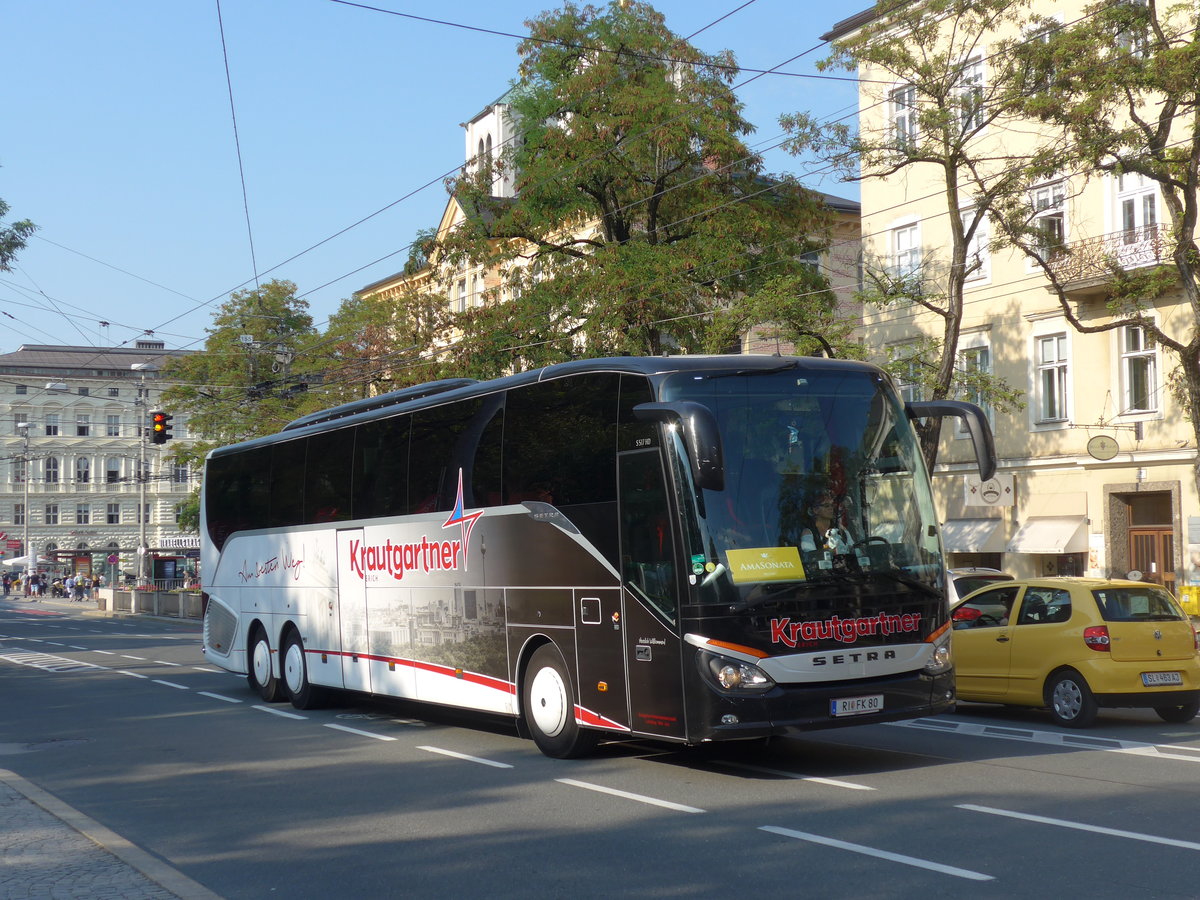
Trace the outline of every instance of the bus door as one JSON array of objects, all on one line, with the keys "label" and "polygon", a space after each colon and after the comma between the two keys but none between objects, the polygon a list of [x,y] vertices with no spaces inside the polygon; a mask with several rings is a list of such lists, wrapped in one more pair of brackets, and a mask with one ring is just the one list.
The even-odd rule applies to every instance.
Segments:
[{"label": "bus door", "polygon": [[632,730],[636,733],[679,738],[686,735],[681,664],[681,645],[678,629],[679,611],[677,557],[671,525],[670,509],[660,453],[656,446],[618,453],[622,572],[626,593],[624,634],[627,658]]},{"label": "bus door", "polygon": [[337,531],[338,589],[338,617],[341,639],[340,643],[343,680],[346,689],[368,692],[372,691],[368,653],[368,641],[366,587],[364,576],[354,570],[351,564],[353,546],[362,547],[363,529],[349,529]]}]

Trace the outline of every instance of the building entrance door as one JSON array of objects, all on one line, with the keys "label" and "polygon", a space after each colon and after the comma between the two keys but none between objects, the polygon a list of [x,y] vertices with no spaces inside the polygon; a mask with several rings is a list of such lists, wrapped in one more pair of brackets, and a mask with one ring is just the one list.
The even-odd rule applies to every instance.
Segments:
[{"label": "building entrance door", "polygon": [[1136,527],[1130,529],[1130,553],[1131,567],[1143,573],[1144,580],[1160,584],[1174,593],[1175,587],[1175,576],[1172,528],[1166,527]]}]

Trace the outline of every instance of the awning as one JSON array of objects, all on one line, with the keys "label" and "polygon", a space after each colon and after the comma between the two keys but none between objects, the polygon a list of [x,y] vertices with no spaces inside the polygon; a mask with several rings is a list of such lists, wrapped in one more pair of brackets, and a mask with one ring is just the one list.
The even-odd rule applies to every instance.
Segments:
[{"label": "awning", "polygon": [[985,518],[983,519],[949,519],[942,525],[942,538],[945,551],[951,553],[1004,553],[1005,547],[1001,526],[1004,520],[997,518]]},{"label": "awning", "polygon": [[1029,518],[1020,528],[1012,540],[1008,543],[1007,552],[1021,553],[1052,554],[1083,552],[1088,551],[1087,520],[1085,516],[1068,516],[1066,517],[1039,517]]}]

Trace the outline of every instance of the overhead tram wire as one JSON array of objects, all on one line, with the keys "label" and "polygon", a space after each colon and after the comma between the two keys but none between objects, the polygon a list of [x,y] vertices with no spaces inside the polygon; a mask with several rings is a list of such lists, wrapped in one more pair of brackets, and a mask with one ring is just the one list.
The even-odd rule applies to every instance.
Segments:
[{"label": "overhead tram wire", "polygon": [[256,290],[260,287],[248,199],[244,166],[239,139],[235,104],[220,0],[215,0],[223,60],[230,107],[233,134],[236,151],[250,253]]}]

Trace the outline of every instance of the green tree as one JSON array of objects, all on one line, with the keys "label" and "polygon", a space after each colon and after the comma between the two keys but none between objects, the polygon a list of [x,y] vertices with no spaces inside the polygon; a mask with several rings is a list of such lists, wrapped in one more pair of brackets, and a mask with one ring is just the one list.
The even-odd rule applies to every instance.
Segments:
[{"label": "green tree", "polygon": [[2,221],[9,211],[9,205],[0,199],[0,271],[9,271],[18,252],[25,248],[28,240],[38,227],[28,220],[22,220],[6,225]]},{"label": "green tree", "polygon": [[[1104,280],[1107,284],[1107,315],[1081,318],[1068,290],[1079,254],[1072,246],[1047,246],[1046,233],[1037,226],[1029,192],[1014,194],[998,219],[1010,241],[1043,271],[1066,319],[1081,333],[1096,333],[1138,324],[1152,343],[1172,354],[1177,365],[1168,378],[1192,425],[1196,444],[1200,447],[1200,247],[1197,243],[1200,181],[1200,28],[1193,5],[1130,1],[1092,4],[1066,26],[1049,17],[1033,16],[1028,29],[1042,39],[1015,43],[1011,52],[1028,78],[1016,86],[1011,104],[1057,137],[1026,172],[1028,186],[1070,176],[1075,190],[1096,177],[1140,177],[1156,189],[1170,224],[1140,226],[1123,234],[1154,244],[1159,265],[1135,268],[1122,265],[1120,252],[1112,248],[1102,258]],[[1171,314],[1151,315],[1155,305]],[[1194,476],[1200,488],[1200,459]]]},{"label": "green tree", "polygon": [[[442,236],[435,253],[440,266],[453,270],[466,262],[501,274],[503,289],[492,289],[486,304],[463,313],[453,324],[461,335],[456,358],[473,374],[492,375],[513,367],[544,364],[578,356],[696,350],[708,343],[713,313],[772,277],[790,275],[811,290],[824,285],[800,257],[827,242],[828,215],[816,196],[789,177],[765,177],[762,161],[742,140],[751,130],[731,85],[737,71],[731,53],[704,54],[668,30],[660,13],[640,2],[614,2],[602,9],[568,3],[531,20],[509,106],[521,136],[491,159],[483,159],[448,185],[467,215],[463,225]],[[492,184],[504,172],[515,177],[516,199],[493,197]]]},{"label": "green tree", "polygon": [[[790,149],[797,154],[812,153],[834,164],[848,180],[888,180],[910,176],[937,198],[947,237],[938,251],[913,252],[901,260],[891,247],[864,254],[864,302],[891,308],[907,307],[932,313],[941,328],[932,338],[915,341],[904,359],[889,362],[910,384],[915,376],[927,400],[969,396],[1005,410],[1021,406],[1020,393],[998,378],[975,372],[966,380],[958,352],[966,284],[980,264],[980,251],[987,243],[984,227],[987,212],[1018,185],[1023,159],[1006,143],[990,137],[1009,115],[1009,84],[1021,75],[989,59],[987,82],[979,78],[982,54],[995,29],[1019,24],[1029,0],[927,0],[917,3],[888,4],[888,9],[833,44],[832,54],[819,65],[856,71],[864,79],[863,106],[877,108],[857,131],[838,123],[824,124],[803,113],[783,117],[780,122],[792,134]],[[923,454],[932,469],[939,451],[941,420],[930,419],[918,424]]]},{"label": "green tree", "polygon": [[187,411],[189,433],[199,438],[193,446],[174,450],[174,458],[199,466],[209,448],[278,432],[285,423],[308,410],[309,402],[298,386],[321,374],[323,359],[311,351],[320,338],[307,311],[308,303],[295,297],[295,284],[277,279],[255,289],[236,292],[216,311],[203,351],[169,360],[162,374],[172,385],[162,394],[165,409]]}]

